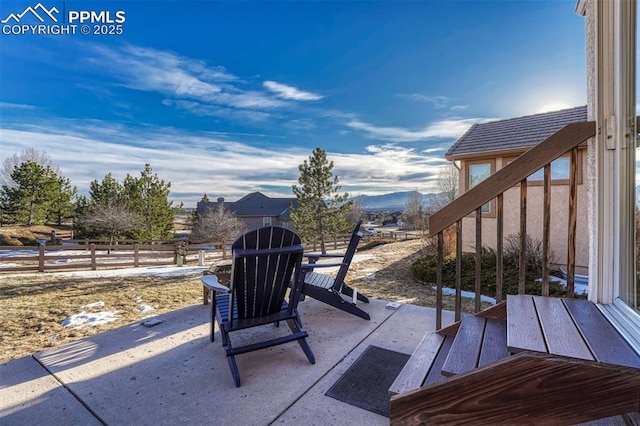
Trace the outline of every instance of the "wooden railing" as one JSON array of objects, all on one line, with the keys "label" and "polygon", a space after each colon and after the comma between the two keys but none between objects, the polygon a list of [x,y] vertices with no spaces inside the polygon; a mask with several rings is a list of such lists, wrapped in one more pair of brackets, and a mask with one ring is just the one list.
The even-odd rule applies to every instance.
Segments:
[{"label": "wooden railing", "polygon": [[520,235],[518,289],[519,294],[525,293],[526,271],[527,201],[527,178],[539,170],[544,169],[543,231],[542,295],[547,296],[549,292],[549,276],[551,252],[550,247],[551,185],[551,162],[570,152],[567,248],[567,297],[574,297],[577,202],[577,182],[578,146],[589,138],[595,136],[595,122],[581,122],[567,125],[490,176],[429,217],[430,236],[437,236],[436,246],[437,250],[436,299],[437,303],[436,328],[442,328],[442,300],[444,249],[444,230],[455,225],[456,233],[455,321],[459,321],[461,314],[462,268],[462,219],[475,211],[475,311],[479,312],[481,305],[482,208],[488,202],[496,199],[496,302],[501,302],[503,286],[504,193],[515,186],[520,186]]}]

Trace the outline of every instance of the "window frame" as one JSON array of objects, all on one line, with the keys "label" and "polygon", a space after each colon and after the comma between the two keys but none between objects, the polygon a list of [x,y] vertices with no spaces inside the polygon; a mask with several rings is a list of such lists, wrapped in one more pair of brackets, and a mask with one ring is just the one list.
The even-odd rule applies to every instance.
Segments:
[{"label": "window frame", "polygon": [[[496,171],[496,157],[488,157],[482,159],[466,160],[464,166],[463,186],[464,192],[468,191],[472,188],[470,184],[471,175],[470,172],[472,166],[477,165],[481,165],[488,164],[490,167],[490,171],[489,176],[493,175]],[[489,206],[489,212],[482,211],[482,217],[491,218],[496,218],[496,205],[495,198],[487,203]],[[475,216],[475,213],[471,214]]]},{"label": "window frame", "polygon": [[[583,181],[583,156],[587,149],[580,148],[578,152],[576,168],[576,181],[577,185],[582,185]],[[544,178],[532,180],[529,176],[527,179],[527,186],[544,186]],[[555,179],[551,178],[551,185],[569,185],[569,179]],[[502,158],[502,167],[504,167],[517,158],[517,156],[508,156]],[[563,158],[570,159],[570,152],[558,158]],[[542,168],[534,173],[543,172],[544,168]],[[553,172],[553,161],[552,163],[552,174]]]}]

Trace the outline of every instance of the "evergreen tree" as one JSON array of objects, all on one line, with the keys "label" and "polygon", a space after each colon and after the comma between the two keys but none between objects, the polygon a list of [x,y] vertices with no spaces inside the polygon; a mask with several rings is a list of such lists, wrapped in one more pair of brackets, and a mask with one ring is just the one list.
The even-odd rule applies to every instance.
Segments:
[{"label": "evergreen tree", "polygon": [[94,180],[90,183],[89,190],[91,204],[104,205],[122,204],[124,202],[123,197],[123,186],[116,180],[110,172],[103,179],[102,181]]},{"label": "evergreen tree", "polygon": [[348,193],[338,194],[340,190],[339,180],[337,176],[333,176],[333,161],[328,161],[325,150],[316,147],[311,156],[298,167],[300,174],[298,180],[299,186],[293,185],[292,189],[298,203],[298,207],[292,207],[291,216],[296,227],[296,231],[306,243],[310,243],[316,240],[320,241],[322,253],[326,253],[325,242],[325,237],[349,232],[351,226],[345,218],[347,213],[351,208],[351,202],[347,201]]},{"label": "evergreen tree", "polygon": [[11,174],[12,185],[3,184],[0,196],[3,209],[12,222],[25,225],[44,224],[49,214],[59,187],[58,177],[54,169],[50,166],[44,166],[32,161],[27,161],[15,168]]},{"label": "evergreen tree", "polygon": [[61,225],[64,220],[74,217],[74,203],[73,201],[77,194],[77,187],[72,187],[69,179],[58,175],[57,180],[57,185],[54,192],[48,217],[49,221],[53,222],[59,225]]},{"label": "evergreen tree", "polygon": [[48,154],[44,151],[39,151],[33,148],[26,148],[21,154],[14,154],[11,156],[6,158],[0,168],[0,187],[5,185],[9,187],[15,186],[11,176],[15,169],[21,166],[22,163],[33,162],[39,164],[44,168],[51,167],[56,174],[60,176],[60,172],[57,166],[52,161]]},{"label": "evergreen tree", "polygon": [[[192,211],[190,218],[192,227],[196,226],[198,222],[199,218],[199,216],[197,208],[196,209]],[[205,202],[207,203],[211,201],[206,193],[204,193],[202,199],[196,204],[200,204],[201,202]]]},{"label": "evergreen tree", "polygon": [[142,225],[131,232],[133,238],[146,240],[171,238],[172,234],[174,215],[172,204],[168,199],[171,184],[162,180],[152,172],[151,165],[147,163],[138,178],[128,175],[124,178],[123,187],[123,194],[128,206],[142,217]]}]

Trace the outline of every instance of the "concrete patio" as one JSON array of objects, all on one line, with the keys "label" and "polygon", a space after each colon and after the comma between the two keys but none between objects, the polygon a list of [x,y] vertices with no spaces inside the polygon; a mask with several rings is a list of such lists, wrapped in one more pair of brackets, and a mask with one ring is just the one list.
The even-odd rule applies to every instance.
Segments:
[{"label": "concrete patio", "polygon": [[[149,328],[136,323],[0,365],[0,425],[44,424],[48,425],[193,424],[240,424],[245,425],[296,424],[314,425],[343,424],[387,425],[389,419],[323,395],[370,344],[410,354],[426,332],[435,328],[434,309],[403,304],[398,310],[386,309],[386,301],[374,300],[368,305],[361,305],[371,316],[371,321],[366,321],[308,298],[298,306],[309,336],[308,340],[316,356],[316,365],[311,365],[298,345],[294,343],[237,356],[242,382],[240,389],[234,385],[219,338],[213,344],[209,340],[209,306],[195,305],[159,316],[163,323]],[[268,326],[238,337],[249,339],[257,333],[278,333],[278,329]]]}]

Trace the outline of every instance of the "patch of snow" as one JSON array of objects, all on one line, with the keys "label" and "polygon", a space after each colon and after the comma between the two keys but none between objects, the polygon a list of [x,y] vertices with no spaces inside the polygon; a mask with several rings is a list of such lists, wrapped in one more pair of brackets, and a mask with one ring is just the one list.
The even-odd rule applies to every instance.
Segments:
[{"label": "patch of snow", "polygon": [[97,302],[91,303],[81,306],[81,308],[86,309],[104,307],[106,302],[100,301]]},{"label": "patch of snow", "polygon": [[[156,266],[118,269],[74,271],[60,272],[53,272],[47,275],[63,277],[77,277],[96,278],[105,277],[128,276],[140,275],[143,276],[156,276],[161,277],[178,276],[202,274],[202,272],[210,268],[207,266],[185,266],[179,267],[170,265],[168,266]],[[19,277],[36,276],[42,276],[42,273],[22,273],[18,274],[3,274],[2,277],[21,276]],[[5,262],[3,265],[7,265]]]},{"label": "patch of snow", "polygon": [[[443,295],[451,296],[455,296],[456,290],[452,288],[443,287]],[[496,302],[495,298],[489,297],[490,296],[481,295],[481,301],[488,303],[495,304]],[[471,298],[471,299],[475,298],[475,293],[468,291],[461,291],[462,298]],[[432,286],[432,290],[436,290],[436,286]]]},{"label": "patch of snow", "polygon": [[[586,283],[582,281],[574,281],[574,291],[576,295],[588,295],[588,282]],[[560,284],[565,288],[568,282],[564,279],[559,277],[553,276],[549,276],[549,280],[552,282],[556,282]],[[535,280],[540,283],[543,278],[539,278]]]},{"label": "patch of snow", "polygon": [[117,318],[118,311],[106,311],[94,313],[88,313],[83,311],[83,312],[71,316],[62,321],[62,326],[67,327],[71,326],[78,327],[90,327],[108,323],[116,320]]},{"label": "patch of snow", "polygon": [[139,304],[139,308],[140,312],[145,313],[154,310],[154,309],[152,306],[144,304],[140,305]]},{"label": "patch of snow", "polygon": [[363,278],[368,279],[374,279],[376,278],[376,274],[375,273],[371,273],[367,275]]}]

